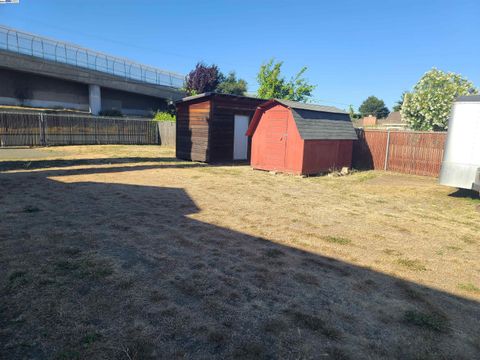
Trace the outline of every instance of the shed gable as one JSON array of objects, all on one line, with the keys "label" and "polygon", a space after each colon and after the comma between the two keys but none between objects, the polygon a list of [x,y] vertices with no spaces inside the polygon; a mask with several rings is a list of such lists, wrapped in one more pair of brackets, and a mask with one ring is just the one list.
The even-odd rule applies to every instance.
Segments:
[{"label": "shed gable", "polygon": [[255,113],[247,133],[248,136],[252,136],[263,114],[277,104],[279,104],[289,109],[291,112],[300,135],[303,140],[356,140],[357,136],[355,130],[348,114],[342,110],[332,107],[308,104],[299,103],[291,101],[272,99],[258,107]]}]

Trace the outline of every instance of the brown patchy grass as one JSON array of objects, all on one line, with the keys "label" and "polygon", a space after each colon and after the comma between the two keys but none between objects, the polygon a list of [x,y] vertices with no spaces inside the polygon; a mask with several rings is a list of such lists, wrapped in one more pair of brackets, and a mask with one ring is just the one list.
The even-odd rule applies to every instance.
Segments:
[{"label": "brown patchy grass", "polygon": [[397,260],[397,262],[398,264],[410,270],[415,271],[425,271],[427,270],[425,266],[418,260],[414,260],[401,258]]},{"label": "brown patchy grass", "polygon": [[136,359],[177,358],[328,358],[335,359],[388,358],[475,358],[480,351],[478,339],[480,251],[478,199],[461,196],[428,178],[379,172],[359,172],[347,177],[298,177],[253,171],[248,166],[213,166],[174,160],[171,149],[148,146],[74,146],[57,148],[36,149],[32,157],[4,159],[0,151],[0,358],[113,358]]}]

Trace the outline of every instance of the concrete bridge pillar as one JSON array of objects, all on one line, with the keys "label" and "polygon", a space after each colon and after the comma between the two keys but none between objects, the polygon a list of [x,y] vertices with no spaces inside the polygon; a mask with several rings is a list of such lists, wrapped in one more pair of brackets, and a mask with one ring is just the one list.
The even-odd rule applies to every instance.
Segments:
[{"label": "concrete bridge pillar", "polygon": [[98,115],[101,110],[101,95],[100,86],[91,84],[89,86],[89,107],[91,114],[96,115]]}]

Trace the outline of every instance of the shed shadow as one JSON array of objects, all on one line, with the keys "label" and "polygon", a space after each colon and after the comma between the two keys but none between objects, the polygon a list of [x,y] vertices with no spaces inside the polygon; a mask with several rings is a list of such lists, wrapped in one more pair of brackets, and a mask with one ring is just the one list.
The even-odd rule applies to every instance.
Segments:
[{"label": "shed shadow", "polygon": [[353,141],[352,160],[352,168],[359,170],[370,170],[375,169],[372,152],[368,143],[365,137],[365,133],[363,129],[358,129],[357,127],[356,131],[358,138],[358,140]]}]

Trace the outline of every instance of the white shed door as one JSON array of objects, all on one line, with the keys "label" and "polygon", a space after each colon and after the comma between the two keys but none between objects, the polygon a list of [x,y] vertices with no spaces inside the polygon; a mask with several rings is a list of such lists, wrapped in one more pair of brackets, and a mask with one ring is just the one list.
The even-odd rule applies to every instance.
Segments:
[{"label": "white shed door", "polygon": [[234,115],[234,152],[233,156],[234,160],[247,160],[248,142],[248,137],[246,136],[246,132],[248,128],[249,117],[244,115]]}]

